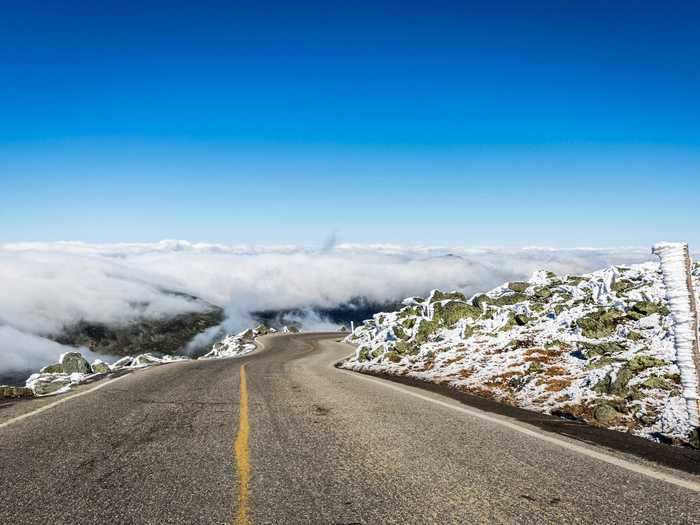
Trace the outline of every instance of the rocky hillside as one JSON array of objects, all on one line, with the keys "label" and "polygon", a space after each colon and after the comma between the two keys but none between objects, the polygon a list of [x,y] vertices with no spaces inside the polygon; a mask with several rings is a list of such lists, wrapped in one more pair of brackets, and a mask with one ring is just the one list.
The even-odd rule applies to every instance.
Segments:
[{"label": "rocky hillside", "polygon": [[[676,364],[671,321],[658,263],[647,263],[628,267],[616,266],[590,274],[558,276],[548,272],[536,272],[528,282],[510,282],[488,292],[468,298],[458,292],[433,291],[427,298],[414,297],[405,300],[401,310],[376,314],[347,338],[357,345],[356,355],[343,364],[345,368],[410,376],[424,380],[448,384],[457,389],[525,408],[576,419],[660,441],[681,444],[693,440],[684,402],[680,395],[679,371]],[[695,281],[700,274],[696,266]]]},{"label": "rocky hillside", "polygon": [[62,344],[77,347],[84,346],[95,352],[112,355],[132,355],[144,353],[155,353],[173,355],[177,354],[196,336],[209,328],[221,324],[224,319],[224,314],[221,308],[202,302],[201,311],[186,313],[166,318],[142,318],[120,325],[107,325],[83,321],[65,328],[63,332],[52,337],[52,339]]}]

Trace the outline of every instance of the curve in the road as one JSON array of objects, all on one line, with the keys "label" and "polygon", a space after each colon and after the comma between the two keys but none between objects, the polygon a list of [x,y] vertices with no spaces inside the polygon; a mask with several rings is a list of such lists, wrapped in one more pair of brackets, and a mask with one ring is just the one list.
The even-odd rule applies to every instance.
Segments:
[{"label": "curve in the road", "polygon": [[0,428],[0,523],[364,523],[647,523],[700,523],[700,478],[549,432],[501,414],[485,412],[434,392],[335,369],[332,365],[350,352],[349,346],[333,341],[339,334],[305,334],[265,338],[262,349],[239,359],[194,361],[145,369],[55,401],[37,400],[41,408]]}]

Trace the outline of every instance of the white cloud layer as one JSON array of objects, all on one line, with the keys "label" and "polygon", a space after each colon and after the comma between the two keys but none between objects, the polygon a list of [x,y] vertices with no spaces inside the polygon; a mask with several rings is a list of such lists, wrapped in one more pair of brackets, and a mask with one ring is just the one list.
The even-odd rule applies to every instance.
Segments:
[{"label": "white cloud layer", "polygon": [[[183,296],[168,294],[166,290],[187,293],[226,308],[231,328],[250,322],[248,313],[257,310],[302,309],[317,306],[326,308],[340,305],[360,295],[377,302],[394,301],[410,295],[424,294],[432,288],[458,289],[470,294],[490,288],[508,280],[526,278],[535,270],[543,268],[559,273],[584,273],[615,263],[633,263],[652,259],[648,249],[632,248],[609,249],[485,248],[336,244],[330,241],[317,251],[294,246],[233,246],[191,243],[183,241],[163,241],[153,244],[19,243],[0,245],[0,272],[2,287],[0,298],[0,325],[4,330],[0,339],[0,371],[53,360],[63,350],[49,344],[44,351],[36,351],[22,339],[25,335],[46,336],[80,320],[109,323],[125,322],[140,316],[159,316],[198,310],[202,305]],[[310,325],[327,327],[322,320],[306,316]]]}]

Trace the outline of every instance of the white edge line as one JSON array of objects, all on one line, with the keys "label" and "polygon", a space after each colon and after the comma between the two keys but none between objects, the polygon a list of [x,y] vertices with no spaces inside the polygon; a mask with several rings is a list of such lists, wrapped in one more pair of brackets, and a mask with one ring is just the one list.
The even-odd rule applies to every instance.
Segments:
[{"label": "white edge line", "polygon": [[53,402],[41,407],[37,409],[15,417],[0,424],[0,428],[6,427],[12,424],[28,418],[48,410],[72,399],[91,393],[107,386],[127,376],[132,375],[127,373],[118,377],[101,382],[97,385],[87,390],[82,391],[66,397],[62,397]]},{"label": "white edge line", "polygon": [[556,437],[538,432],[507,420],[492,416],[480,411],[474,410],[462,405],[457,405],[427,396],[406,387],[397,385],[387,380],[380,379],[369,375],[347,369],[335,368],[339,371],[354,377],[382,385],[387,388],[454,410],[462,412],[474,417],[509,428],[528,436],[533,437],[575,452],[651,478],[663,481],[696,492],[700,492],[700,483],[676,477],[672,475],[657,471],[651,468],[622,459],[563,440]]},{"label": "white edge line", "polygon": [[[126,372],[124,375],[108,380],[102,381],[97,385],[87,390],[67,396],[62,396],[55,401],[32,411],[19,415],[4,422],[0,423],[0,429],[43,412],[75,398],[94,392],[118,380],[131,374]],[[255,342],[257,349],[242,355],[223,359],[233,359],[243,357],[259,351],[264,350],[265,346],[263,342],[256,339]],[[161,363],[168,364],[197,361],[195,360],[184,360],[180,361],[173,361],[169,363]],[[147,369],[152,367],[143,367]]]}]

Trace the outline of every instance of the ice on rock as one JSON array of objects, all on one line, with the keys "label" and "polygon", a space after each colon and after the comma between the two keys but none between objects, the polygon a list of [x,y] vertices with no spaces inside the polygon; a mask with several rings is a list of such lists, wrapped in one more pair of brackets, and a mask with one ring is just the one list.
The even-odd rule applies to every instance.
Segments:
[{"label": "ice on rock", "polygon": [[[658,262],[650,262],[626,267],[613,267],[580,276],[570,275],[559,277],[548,271],[535,271],[525,287],[523,282],[508,283],[472,297],[467,302],[473,309],[465,312],[463,320],[447,323],[434,304],[412,297],[404,300],[399,311],[379,313],[356,328],[345,340],[356,345],[355,355],[343,363],[342,367],[360,371],[395,374],[447,385],[477,395],[483,395],[530,410],[560,414],[657,440],[663,437],[687,443],[690,427],[688,412],[684,410],[687,381],[677,379],[685,372],[675,358],[671,300],[666,299],[666,290]],[[429,298],[441,298],[447,295],[432,291]]]}]

